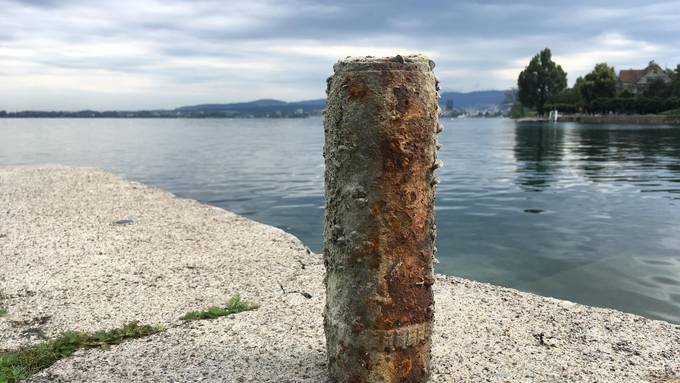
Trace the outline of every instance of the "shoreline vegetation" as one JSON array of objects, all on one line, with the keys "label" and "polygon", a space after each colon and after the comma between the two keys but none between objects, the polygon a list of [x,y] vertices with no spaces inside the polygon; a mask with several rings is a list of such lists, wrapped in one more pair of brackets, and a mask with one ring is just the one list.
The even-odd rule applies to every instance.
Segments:
[{"label": "shoreline vegetation", "polygon": [[527,118],[539,120],[547,113],[555,110],[561,114],[563,121],[570,121],[594,123],[610,123],[677,124],[680,114],[680,63],[675,69],[663,68],[651,60],[645,69],[628,69],[620,70],[618,76],[615,68],[605,62],[596,64],[592,71],[584,76],[578,77],[572,87],[567,87],[567,74],[562,67],[552,60],[552,53],[548,47],[534,56],[518,77],[516,95],[510,114],[512,118],[521,120]]}]

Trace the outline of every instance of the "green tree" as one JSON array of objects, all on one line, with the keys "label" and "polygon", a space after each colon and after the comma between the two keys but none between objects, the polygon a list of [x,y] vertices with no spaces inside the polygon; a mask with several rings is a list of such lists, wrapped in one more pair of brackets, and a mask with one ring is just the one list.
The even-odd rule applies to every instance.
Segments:
[{"label": "green tree", "polygon": [[561,92],[552,97],[549,101],[549,103],[558,104],[567,104],[578,105],[581,103],[582,99],[578,88],[575,87],[571,88],[566,88]]},{"label": "green tree", "polygon": [[633,98],[636,96],[628,90],[626,89],[627,90],[623,90],[619,95],[620,98]]},{"label": "green tree", "polygon": [[573,88],[576,93],[578,93],[579,97],[579,98],[582,102],[586,102],[585,98],[583,96],[583,92],[585,91],[581,90],[586,86],[586,80],[581,76],[579,76],[576,80],[574,85]]},{"label": "green tree", "polygon": [[607,63],[600,63],[595,66],[593,70],[584,77],[577,80],[577,84],[582,97],[588,103],[589,103],[598,98],[612,98],[616,96],[617,76],[616,76],[614,67],[607,66]]},{"label": "green tree", "polygon": [[643,94],[646,97],[650,97],[667,98],[671,96],[671,90],[672,92],[671,84],[666,83],[664,80],[658,78],[650,82],[648,86],[645,90]]},{"label": "green tree", "polygon": [[518,80],[518,100],[525,106],[535,108],[539,114],[543,114],[545,103],[552,97],[558,94],[567,87],[567,75],[562,68],[553,61],[551,52],[549,48],[546,48],[531,59],[528,66],[520,73]]},{"label": "green tree", "polygon": [[674,97],[680,97],[680,64],[678,64],[675,70],[672,74],[671,91],[671,95]]}]

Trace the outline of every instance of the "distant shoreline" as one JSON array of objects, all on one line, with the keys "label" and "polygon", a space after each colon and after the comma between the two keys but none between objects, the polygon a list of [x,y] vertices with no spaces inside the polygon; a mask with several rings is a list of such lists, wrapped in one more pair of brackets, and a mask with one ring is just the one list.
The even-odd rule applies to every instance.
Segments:
[{"label": "distant shoreline", "polygon": [[[557,122],[573,122],[593,124],[629,124],[652,125],[680,125],[680,116],[658,115],[618,115],[614,114],[608,115],[596,115],[574,114],[568,115],[560,115]],[[548,122],[548,118],[523,118],[514,120],[518,122]]]},{"label": "distant shoreline", "polygon": [[14,120],[31,119],[122,119],[200,119],[302,119],[316,117],[321,117],[321,115],[313,114],[315,115],[297,116],[283,116],[279,117],[269,116],[270,117],[262,116],[199,116],[195,115],[189,116],[121,116],[116,117],[114,116],[0,116],[0,119]]},{"label": "distant shoreline", "polygon": [[[322,115],[325,105],[325,99],[316,99],[291,102],[273,99],[261,99],[245,102],[202,104],[186,106],[168,109],[154,109],[120,110],[113,109],[97,110],[92,109],[70,110],[59,110],[17,109],[9,111],[0,106],[0,118],[166,118],[170,119],[187,118],[268,118],[276,119],[287,118],[304,118]],[[499,113],[510,107],[506,103],[508,91],[504,90],[490,90],[486,91],[461,92],[447,91],[441,92],[440,107],[447,112],[468,113]]]}]

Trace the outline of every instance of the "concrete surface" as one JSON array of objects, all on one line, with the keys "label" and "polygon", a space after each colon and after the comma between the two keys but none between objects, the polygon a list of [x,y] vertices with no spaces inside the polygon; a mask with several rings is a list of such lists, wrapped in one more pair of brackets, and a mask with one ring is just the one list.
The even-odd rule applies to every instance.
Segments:
[{"label": "concrete surface", "polygon": [[[0,167],[0,306],[8,308],[9,315],[0,319],[0,350],[10,350],[55,336],[65,330],[96,330],[118,326],[132,320],[168,326],[168,331],[103,350],[81,351],[27,380],[36,382],[325,382],[323,318],[323,261],[293,236],[275,228],[94,169],[52,166],[48,167]],[[680,326],[606,309],[594,308],[457,278],[438,276],[435,285],[436,314],[433,341],[432,382],[675,382],[680,375]],[[244,299],[261,304],[257,310],[215,320],[182,324],[178,318],[188,311],[225,303],[233,292],[240,292]]]}]

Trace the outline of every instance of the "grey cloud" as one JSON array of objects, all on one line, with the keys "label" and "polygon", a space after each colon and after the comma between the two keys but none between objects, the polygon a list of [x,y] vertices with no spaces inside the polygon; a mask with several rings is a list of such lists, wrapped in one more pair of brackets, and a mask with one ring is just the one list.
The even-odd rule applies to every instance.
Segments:
[{"label": "grey cloud", "polygon": [[[21,108],[59,108],[59,104],[15,105],[11,95],[26,82],[24,77],[10,74],[33,75],[43,82],[30,86],[81,96],[84,108],[146,107],[155,91],[169,108],[179,104],[202,102],[198,97],[213,100],[235,101],[248,97],[310,98],[323,96],[324,81],[337,57],[344,54],[365,54],[373,49],[383,52],[425,51],[435,55],[443,84],[447,89],[468,90],[511,87],[514,83],[513,75],[531,55],[546,46],[550,46],[557,57],[563,57],[572,81],[587,67],[606,60],[621,66],[641,65],[651,58],[670,65],[680,62],[680,49],[677,44],[680,33],[680,1],[542,1],[526,0],[513,2],[484,0],[415,2],[409,1],[342,1],[334,2],[253,0],[228,2],[213,0],[190,1],[126,0],[93,2],[85,0],[0,1],[0,26],[0,72],[11,80],[0,91],[0,109]],[[91,79],[91,70],[144,81],[144,95],[126,94],[111,105],[90,105],[90,100],[115,100],[115,90],[102,88],[108,97],[83,97],[93,91],[89,85],[76,90],[80,77]]]}]

